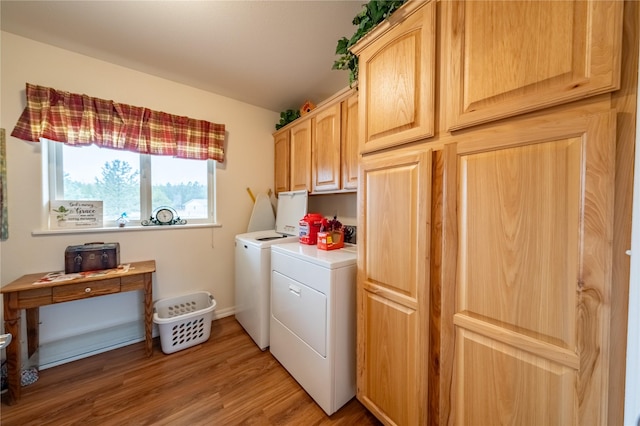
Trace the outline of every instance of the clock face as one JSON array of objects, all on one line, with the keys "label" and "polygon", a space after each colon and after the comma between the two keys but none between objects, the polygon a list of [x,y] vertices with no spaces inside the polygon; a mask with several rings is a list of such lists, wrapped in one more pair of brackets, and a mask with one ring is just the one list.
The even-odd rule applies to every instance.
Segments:
[{"label": "clock face", "polygon": [[170,209],[164,208],[157,210],[156,216],[156,220],[160,223],[165,224],[171,223],[174,218],[173,212]]},{"label": "clock face", "polygon": [[187,223],[187,221],[179,217],[177,212],[172,207],[166,206],[161,206],[155,209],[154,209],[150,216],[149,220],[141,220],[141,226],[166,225],[183,225]]}]

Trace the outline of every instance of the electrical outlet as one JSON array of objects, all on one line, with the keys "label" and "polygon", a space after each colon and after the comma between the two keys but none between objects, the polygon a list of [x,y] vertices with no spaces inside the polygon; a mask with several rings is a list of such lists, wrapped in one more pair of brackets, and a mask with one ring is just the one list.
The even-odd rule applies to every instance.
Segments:
[{"label": "electrical outlet", "polygon": [[357,241],[357,228],[356,226],[348,225],[344,225],[344,231],[345,243],[357,244],[356,239]]}]

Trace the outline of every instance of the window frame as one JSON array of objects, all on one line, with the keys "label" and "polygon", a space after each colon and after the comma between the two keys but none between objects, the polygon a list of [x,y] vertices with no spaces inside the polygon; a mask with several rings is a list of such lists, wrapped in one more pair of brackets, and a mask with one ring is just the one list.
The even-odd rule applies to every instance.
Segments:
[{"label": "window frame", "polygon": [[[42,162],[46,169],[43,175],[47,177],[44,186],[49,188],[42,194],[49,199],[44,200],[45,212],[44,217],[46,218],[45,229],[51,229],[48,220],[50,201],[64,200],[64,158],[63,151],[64,143],[54,141],[46,139],[41,139],[41,144],[46,145],[46,154],[47,160]],[[140,220],[129,220],[126,227],[131,227],[149,229],[158,229],[158,226],[142,226],[141,221],[150,218],[152,211],[151,154],[135,153],[139,156],[140,166],[139,192],[140,196]],[[216,177],[217,161],[209,159],[200,161],[207,161],[207,218],[187,219],[187,224],[175,226],[204,225],[217,225]],[[94,230],[118,228],[116,219],[103,218],[103,228],[90,228]]]}]

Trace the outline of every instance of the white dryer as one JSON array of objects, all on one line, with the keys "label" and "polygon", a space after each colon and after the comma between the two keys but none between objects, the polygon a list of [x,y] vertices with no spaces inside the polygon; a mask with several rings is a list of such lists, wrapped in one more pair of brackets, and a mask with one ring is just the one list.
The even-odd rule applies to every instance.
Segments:
[{"label": "white dryer", "polygon": [[289,242],[297,242],[299,238],[299,221],[306,215],[308,198],[307,191],[282,192],[278,194],[278,200],[275,230],[257,231],[236,235],[235,242],[235,317],[261,350],[265,350],[269,345],[270,286],[271,268],[271,246],[278,243]]},{"label": "white dryer", "polygon": [[319,250],[315,247],[297,243],[272,245],[271,322],[271,340],[270,351],[275,357],[329,416],[355,396],[356,383],[356,246],[350,245],[342,249],[327,251]]}]

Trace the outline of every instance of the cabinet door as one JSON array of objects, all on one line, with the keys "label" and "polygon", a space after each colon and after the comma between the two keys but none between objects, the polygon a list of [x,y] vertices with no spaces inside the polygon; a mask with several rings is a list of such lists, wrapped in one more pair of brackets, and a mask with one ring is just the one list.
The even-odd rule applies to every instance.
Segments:
[{"label": "cabinet door", "polygon": [[387,425],[411,425],[426,424],[428,418],[427,401],[429,286],[428,264],[431,175],[431,151],[409,151],[411,152],[378,154],[361,161],[359,189],[357,316],[357,398]]},{"label": "cabinet door", "polygon": [[[446,279],[451,285],[443,285],[444,300],[452,300],[453,318],[441,318],[453,322],[454,334],[442,345],[453,348],[452,375],[441,379],[452,383],[451,395],[441,396],[453,405],[442,412],[441,424],[473,425],[477,424],[558,425],[607,424],[607,400],[610,356],[609,337],[612,262],[611,255],[615,142],[615,114],[606,112],[566,120],[544,121],[537,125],[525,122],[477,133],[470,144],[449,145],[446,155],[454,160],[445,162],[458,170],[449,185],[449,193],[457,193],[457,201],[445,214],[457,218],[457,256],[445,257],[444,262],[457,262],[457,272]],[[441,363],[452,362],[441,357]]]},{"label": "cabinet door", "polygon": [[274,135],[274,182],[276,195],[280,192],[284,192],[289,191],[290,176],[289,175],[289,164],[290,160],[289,147],[289,130]]},{"label": "cabinet door", "polygon": [[298,124],[290,128],[290,191],[303,190],[311,191],[311,185],[311,120],[305,118]]},{"label": "cabinet door", "polygon": [[443,2],[443,20],[445,63],[443,75],[447,96],[447,126],[450,131],[615,90],[619,88],[623,1],[577,0],[573,1],[487,1]]},{"label": "cabinet door", "polygon": [[[360,153],[368,152],[433,136],[435,119],[434,98],[435,54],[435,1],[428,2],[409,2],[405,7],[415,8],[405,19],[404,14],[405,9],[396,11],[390,19],[395,17],[404,19],[377,38],[377,33],[368,38],[363,39],[362,44],[355,46],[353,52],[359,56],[359,68],[358,85],[359,89],[360,139]],[[367,44],[370,38],[374,39]]]},{"label": "cabinet door", "polygon": [[359,159],[358,148],[359,123],[358,122],[358,95],[356,94],[342,102],[342,189],[358,189],[358,163]]},{"label": "cabinet door", "polygon": [[336,190],[340,189],[341,139],[341,104],[338,102],[317,113],[312,120],[312,188],[314,192],[319,191],[323,191]]}]

